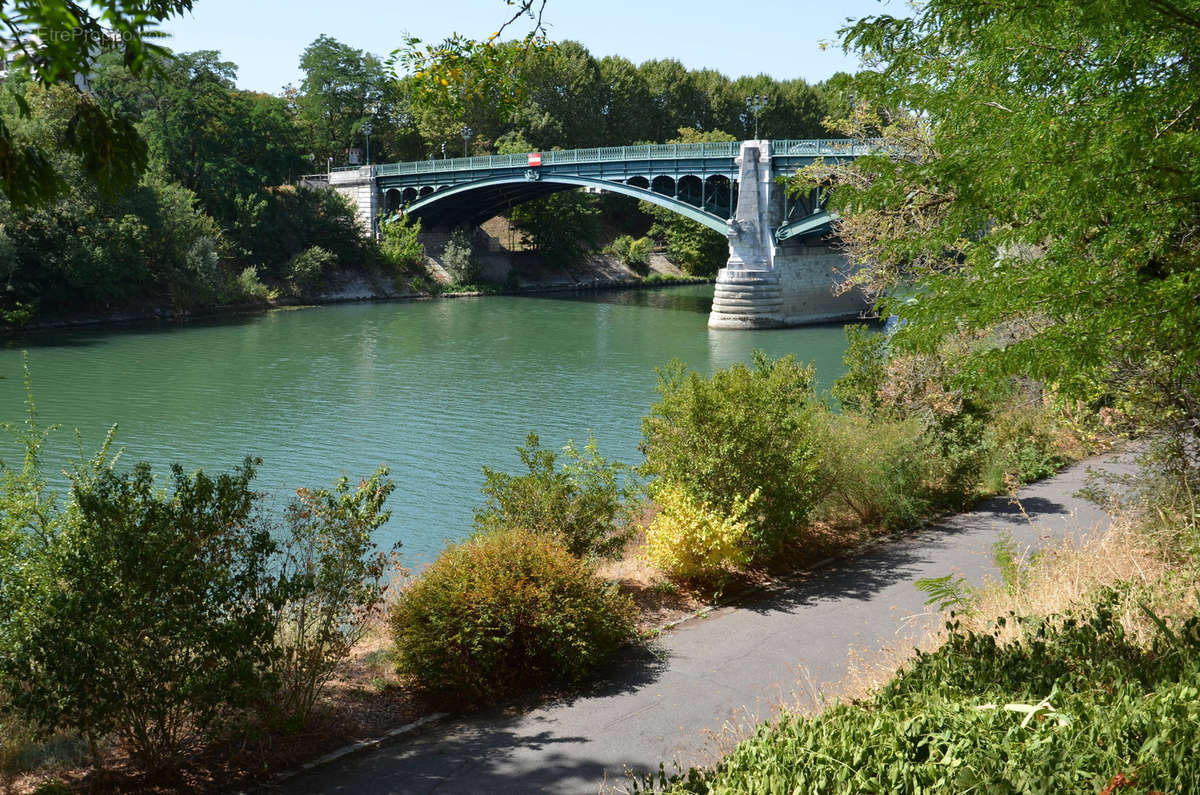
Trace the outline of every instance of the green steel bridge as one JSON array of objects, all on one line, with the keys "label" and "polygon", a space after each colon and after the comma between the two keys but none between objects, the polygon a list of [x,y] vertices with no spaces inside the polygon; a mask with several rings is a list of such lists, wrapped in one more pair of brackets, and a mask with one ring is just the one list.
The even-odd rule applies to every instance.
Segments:
[{"label": "green steel bridge", "polygon": [[[365,168],[348,167],[372,181],[385,214],[400,211],[425,222],[428,227],[451,227],[462,223],[478,224],[515,205],[559,191],[582,187],[620,193],[663,206],[726,235],[737,208],[740,142],[723,142],[607,147],[381,164]],[[832,159],[851,158],[878,150],[879,142],[844,139],[784,140],[769,141],[770,179],[788,176],[819,158]],[[820,196],[814,193],[806,197],[784,197],[780,223],[774,231],[776,240],[826,233],[831,218],[820,206]]]}]

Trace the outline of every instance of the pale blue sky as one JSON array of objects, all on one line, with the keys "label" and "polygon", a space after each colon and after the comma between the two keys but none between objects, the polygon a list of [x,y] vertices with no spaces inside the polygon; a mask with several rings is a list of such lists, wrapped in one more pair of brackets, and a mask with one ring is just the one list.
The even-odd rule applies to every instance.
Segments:
[{"label": "pale blue sky", "polygon": [[[551,38],[580,40],[596,57],[616,53],[637,63],[654,58],[675,58],[690,68],[712,67],[732,77],[764,73],[780,79],[803,78],[813,83],[839,71],[853,71],[858,64],[835,44],[822,51],[820,41],[836,42],[836,31],[847,19],[882,13],[907,15],[905,0],[843,0],[839,2],[757,0],[550,0],[545,11]],[[172,38],[164,43],[178,51],[216,49],[239,66],[239,86],[277,94],[286,83],[299,83],[298,59],[303,48],[323,32],[353,46],[384,56],[400,45],[404,30],[427,41],[439,40],[456,31],[478,39],[490,34],[509,10],[502,0],[411,0],[331,3],[318,0],[294,0],[285,4],[239,0],[196,0],[194,11],[165,25]]]}]

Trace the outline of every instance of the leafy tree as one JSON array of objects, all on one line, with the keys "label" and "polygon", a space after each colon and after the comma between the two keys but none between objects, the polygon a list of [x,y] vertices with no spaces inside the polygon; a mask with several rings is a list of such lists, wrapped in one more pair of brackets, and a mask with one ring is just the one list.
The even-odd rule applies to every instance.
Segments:
[{"label": "leafy tree", "polygon": [[381,224],[383,239],[380,246],[384,259],[397,270],[405,272],[423,267],[425,260],[424,247],[419,238],[420,228],[420,221],[404,217],[390,219]]},{"label": "leafy tree", "polygon": [[638,66],[638,70],[648,90],[653,110],[650,130],[652,142],[668,141],[680,127],[701,128],[706,100],[697,85],[690,79],[688,70],[675,59],[647,61]]},{"label": "leafy tree", "polygon": [[525,83],[526,101],[518,113],[516,123],[538,149],[591,147],[608,144],[603,137],[605,131],[600,119],[605,98],[599,68],[595,60],[583,46],[576,42],[566,41],[531,53],[522,65],[522,77]]},{"label": "leafy tree", "polygon": [[[526,97],[526,85],[522,67],[530,54],[549,46],[541,16],[547,0],[505,0],[514,13],[484,40],[476,40],[456,33],[438,43],[425,43],[415,36],[405,35],[404,46],[392,52],[388,62],[403,76],[401,82],[407,93],[412,111],[427,119],[419,125],[432,144],[452,140],[465,123],[480,133],[484,128],[478,124],[480,113],[500,124],[509,122]],[[529,17],[530,24],[523,39],[518,42],[502,42],[501,35],[523,17]]]},{"label": "leafy tree", "polygon": [[644,201],[639,203],[641,210],[655,219],[647,234],[664,244],[666,257],[689,275],[714,277],[718,270],[723,267],[728,257],[728,242],[725,237],[706,226],[666,208]]},{"label": "leafy tree", "polygon": [[1200,56],[1200,16],[1192,3],[1157,0],[1134,6],[1060,0],[1030,5],[1006,0],[984,5],[932,0],[908,19],[869,17],[844,30],[845,44],[863,54],[872,68],[855,81],[860,98],[889,113],[859,113],[846,124],[852,132],[880,127],[896,144],[891,153],[860,159],[849,170],[825,172],[840,185],[832,197],[852,259],[866,265],[854,281],[881,288],[907,278],[920,284],[915,294],[883,302],[908,322],[895,336],[897,345],[927,350],[960,327],[990,332],[992,343],[978,346],[971,358],[986,373],[1026,373],[1053,383],[1068,394],[1091,397],[1101,383],[1131,410],[1140,423],[1195,437],[1200,399],[1200,303],[1196,302],[1200,232],[1200,115],[1193,100],[1200,92],[1200,73],[1188,66]]},{"label": "leafy tree", "polygon": [[[222,264],[230,245],[219,226],[199,210],[195,194],[151,171],[140,184],[111,196],[89,179],[78,155],[62,148],[52,155],[55,171],[73,187],[71,193],[21,209],[0,200],[0,237],[10,255],[3,276],[2,308],[36,307],[37,312],[67,314],[83,308],[115,309],[146,301],[180,307],[221,300],[231,277]],[[63,85],[48,90],[29,83],[25,91],[32,113],[23,119],[0,102],[0,116],[10,120],[14,141],[39,141],[52,145],[65,136],[79,96]]]},{"label": "leafy tree", "polygon": [[171,178],[199,195],[207,210],[227,225],[233,222],[237,197],[256,193],[266,187],[283,184],[309,167],[302,150],[301,133],[285,100],[235,89],[236,65],[221,59],[216,50],[177,54],[161,62],[152,75],[132,75],[111,56],[102,60],[93,83],[98,97],[104,105],[138,120],[137,127],[148,143],[152,161]]},{"label": "leafy tree", "polygon": [[[327,157],[333,157],[336,164],[345,163],[348,148],[365,146],[364,124],[371,123],[374,131],[384,133],[396,120],[391,104],[396,95],[388,89],[388,79],[383,63],[376,57],[322,34],[304,50],[299,63],[304,75],[296,101],[298,116],[307,131],[311,151],[323,163]],[[377,148],[372,155],[373,161],[386,154]],[[373,145],[378,146],[380,138],[373,138]]]},{"label": "leafy tree", "polygon": [[455,284],[473,284],[478,280],[481,270],[479,263],[475,258],[473,252],[473,246],[470,235],[467,229],[461,227],[451,231],[443,252],[443,259],[446,270]]},{"label": "leafy tree", "polygon": [[[13,86],[20,97],[23,73],[43,87],[74,86],[88,74],[101,51],[116,51],[129,71],[140,72],[150,59],[164,50],[150,41],[157,33],[158,23],[192,8],[192,0],[102,0],[92,3],[23,1],[0,5],[0,25],[5,31],[5,49],[14,53],[13,73],[5,83]],[[135,183],[146,163],[146,149],[127,119],[109,112],[81,92],[61,146],[78,156],[85,172],[106,189],[117,190]],[[15,142],[5,121],[0,120],[0,183],[8,200],[17,207],[54,197],[67,187],[54,169],[43,142]],[[18,99],[20,114],[25,118],[31,113],[28,105]]]},{"label": "leafy tree", "polygon": [[604,145],[630,145],[636,142],[653,140],[655,131],[652,127],[655,110],[645,78],[633,63],[619,56],[606,56],[598,62],[599,77],[604,93],[602,112],[604,123]]},{"label": "leafy tree", "polygon": [[581,260],[589,250],[594,249],[599,232],[599,210],[593,196],[579,190],[565,190],[544,198],[533,200],[514,207],[510,213],[510,221],[514,227],[521,231],[525,242],[532,245],[548,261],[561,266],[568,266]]}]

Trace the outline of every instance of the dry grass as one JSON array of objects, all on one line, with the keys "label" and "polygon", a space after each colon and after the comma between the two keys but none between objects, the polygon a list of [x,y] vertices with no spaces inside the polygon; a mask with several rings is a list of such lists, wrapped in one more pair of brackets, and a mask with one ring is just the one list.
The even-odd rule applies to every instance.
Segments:
[{"label": "dry grass", "polygon": [[1127,634],[1141,643],[1146,643],[1157,630],[1138,604],[1152,601],[1155,611],[1176,614],[1186,609],[1179,588],[1173,586],[1181,572],[1161,552],[1159,546],[1126,517],[1106,532],[1092,534],[1051,547],[1031,564],[1026,559],[1019,587],[993,582],[981,589],[972,601],[971,610],[958,617],[963,628],[981,632],[998,630],[998,640],[1013,641],[1018,639],[1019,627],[1012,621],[997,629],[996,619],[1011,614],[1042,617],[1077,610],[1087,605],[1102,588],[1119,586],[1122,594],[1118,607],[1117,617]]},{"label": "dry grass", "polygon": [[[974,593],[968,610],[957,609],[954,616],[963,630],[994,633],[1001,642],[1020,641],[1020,624],[1008,620],[1001,627],[996,620],[1011,615],[1044,617],[1085,609],[1102,589],[1113,586],[1121,595],[1115,616],[1129,637],[1146,645],[1158,630],[1142,608],[1144,604],[1160,616],[1183,616],[1195,611],[1194,570],[1164,553],[1164,544],[1132,517],[1119,517],[1107,531],[1097,531],[1064,541],[1032,558],[1029,549],[1018,550],[1019,583],[990,581]],[[945,613],[937,623],[939,629],[915,634],[911,639],[900,639],[891,646],[867,652],[853,649],[845,678],[812,699],[818,706],[832,699],[844,702],[867,698],[890,680],[913,659],[916,650],[933,651],[946,642]],[[927,624],[934,616],[931,612],[911,617],[917,623]],[[793,705],[788,711],[812,713],[813,705]]]}]

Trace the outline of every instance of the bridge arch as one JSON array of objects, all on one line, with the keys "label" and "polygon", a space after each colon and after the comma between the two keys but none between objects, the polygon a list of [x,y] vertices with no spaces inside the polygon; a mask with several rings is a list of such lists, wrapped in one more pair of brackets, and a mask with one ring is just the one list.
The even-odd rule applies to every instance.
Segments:
[{"label": "bridge arch", "polygon": [[670,195],[656,192],[647,184],[645,188],[632,184],[635,178],[626,183],[572,175],[545,174],[533,179],[522,176],[497,177],[440,188],[435,192],[422,189],[420,197],[407,207],[407,215],[440,225],[453,226],[464,223],[481,223],[514,205],[576,187],[592,187],[641,199],[673,211],[724,235],[728,233],[728,225],[725,219]]}]

